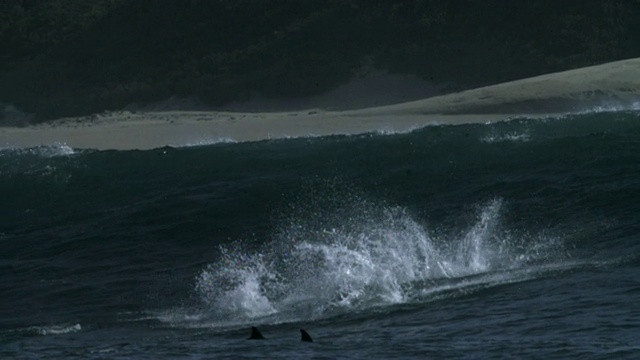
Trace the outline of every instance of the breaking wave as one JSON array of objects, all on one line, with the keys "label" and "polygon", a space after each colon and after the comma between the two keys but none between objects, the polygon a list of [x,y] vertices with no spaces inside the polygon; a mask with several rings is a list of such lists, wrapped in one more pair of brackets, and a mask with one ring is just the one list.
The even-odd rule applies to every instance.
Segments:
[{"label": "breaking wave", "polygon": [[14,148],[10,147],[0,148],[0,156],[5,155],[31,155],[46,158],[61,156],[67,156],[79,153],[71,147],[64,143],[56,143],[52,145],[41,146],[30,148]]}]

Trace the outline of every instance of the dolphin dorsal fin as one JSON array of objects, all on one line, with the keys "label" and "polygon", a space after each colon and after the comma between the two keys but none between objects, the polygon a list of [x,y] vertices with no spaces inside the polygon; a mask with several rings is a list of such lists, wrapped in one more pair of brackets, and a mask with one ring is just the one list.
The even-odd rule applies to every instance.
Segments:
[{"label": "dolphin dorsal fin", "polygon": [[300,329],[301,337],[301,341],[304,342],[313,342],[312,338],[311,337],[304,329]]},{"label": "dolphin dorsal fin", "polygon": [[265,339],[263,335],[261,333],[257,328],[258,327],[252,327],[251,330],[251,334],[249,338],[247,339],[252,340]]}]

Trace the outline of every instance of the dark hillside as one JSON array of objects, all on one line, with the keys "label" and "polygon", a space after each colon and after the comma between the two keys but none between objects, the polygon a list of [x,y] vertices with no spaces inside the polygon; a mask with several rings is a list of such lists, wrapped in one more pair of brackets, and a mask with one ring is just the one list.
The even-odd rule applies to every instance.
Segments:
[{"label": "dark hillside", "polygon": [[640,56],[640,2],[628,0],[566,0],[562,1],[456,0],[373,1],[353,0],[302,1],[298,0],[195,0],[185,1],[163,0],[3,0],[0,10],[0,103],[10,104],[41,119],[84,114],[121,108],[129,104],[163,100],[172,96],[193,97],[213,106],[246,99],[257,94],[267,97],[311,96],[330,90],[350,79],[363,64],[395,73],[414,74],[432,82],[454,84],[460,89],[620,59]]}]

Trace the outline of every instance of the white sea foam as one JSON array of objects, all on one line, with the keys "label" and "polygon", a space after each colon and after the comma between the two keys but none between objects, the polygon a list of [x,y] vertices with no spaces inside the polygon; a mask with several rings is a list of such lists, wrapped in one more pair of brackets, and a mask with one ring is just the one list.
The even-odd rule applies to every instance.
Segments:
[{"label": "white sea foam", "polygon": [[614,101],[610,101],[608,102],[604,102],[598,105],[592,106],[582,110],[577,113],[581,114],[592,113],[609,112],[632,111],[636,111],[640,110],[640,101],[636,101],[629,103],[625,103]]},{"label": "white sea foam", "polygon": [[479,208],[476,220],[469,228],[455,235],[434,237],[402,208],[365,204],[333,215],[317,213],[295,219],[284,232],[262,251],[246,251],[240,246],[222,247],[220,260],[206,267],[197,277],[196,288],[206,307],[195,311],[181,310],[164,313],[160,320],[179,326],[225,326],[249,323],[258,318],[272,323],[320,318],[350,311],[402,303],[428,301],[428,297],[437,297],[454,289],[473,289],[529,279],[532,273],[515,271],[550,259],[560,245],[556,239],[546,236],[515,236],[501,227],[502,200],[494,199]]},{"label": "white sea foam", "polygon": [[74,324],[62,324],[43,326],[34,326],[27,329],[27,332],[31,332],[36,334],[45,336],[48,335],[57,335],[71,333],[81,331],[82,329],[81,325],[78,323]]},{"label": "white sea foam", "polygon": [[205,138],[189,141],[183,144],[173,144],[168,146],[175,148],[188,147],[206,146],[224,143],[236,143],[236,140],[229,138],[224,137],[220,138]]},{"label": "white sea foam", "polygon": [[[414,126],[410,126],[403,128],[397,128],[385,127],[375,130],[373,133],[377,135],[394,135],[405,134],[413,132],[417,130],[423,129],[425,127],[430,126],[428,125],[412,125]],[[434,125],[435,124],[430,124],[430,125]]]},{"label": "white sea foam", "polygon": [[54,144],[45,146],[41,146],[30,148],[22,148],[8,147],[0,148],[0,154],[9,154],[7,155],[20,154],[18,155],[26,154],[44,157],[70,156],[79,153],[65,143],[54,143]]},{"label": "white sea foam", "polygon": [[530,140],[530,136],[528,132],[525,131],[521,132],[512,132],[501,134],[492,133],[481,138],[481,141],[485,143],[513,142],[526,142]]}]

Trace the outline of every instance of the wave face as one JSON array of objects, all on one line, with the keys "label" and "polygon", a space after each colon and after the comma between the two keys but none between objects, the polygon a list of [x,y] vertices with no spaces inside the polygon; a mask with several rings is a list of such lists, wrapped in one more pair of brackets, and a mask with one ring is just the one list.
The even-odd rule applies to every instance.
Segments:
[{"label": "wave face", "polygon": [[[155,358],[171,358],[178,354],[215,358],[308,356],[310,348],[297,347],[297,327],[304,327],[319,341],[312,356],[408,358],[495,357],[508,353],[516,357],[565,357],[570,354],[611,358],[637,357],[639,350],[634,329],[640,327],[640,314],[632,299],[637,297],[640,255],[640,112],[593,112],[543,120],[521,119],[486,125],[432,126],[404,134],[378,134],[220,144],[146,151],[78,151],[63,145],[45,148],[0,150],[0,358],[79,357],[138,358],[153,352]],[[246,343],[247,327],[258,324],[272,346]]]}]

